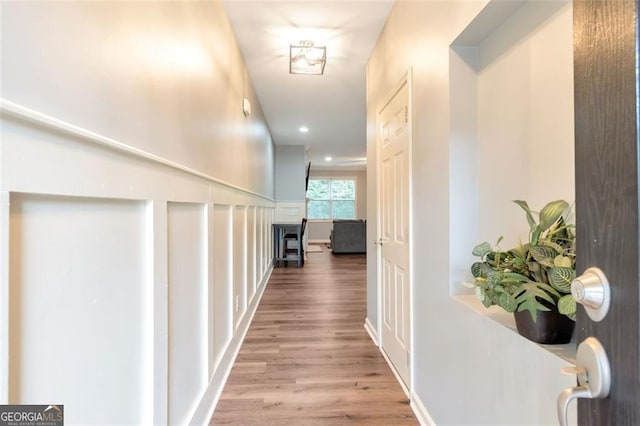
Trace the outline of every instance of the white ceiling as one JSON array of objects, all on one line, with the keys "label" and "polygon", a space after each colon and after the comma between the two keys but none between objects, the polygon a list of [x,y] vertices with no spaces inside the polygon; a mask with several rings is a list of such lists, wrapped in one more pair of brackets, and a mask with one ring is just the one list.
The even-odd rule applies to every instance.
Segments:
[{"label": "white ceiling", "polygon": [[[314,169],[326,167],[345,168],[362,167],[366,162],[366,122],[365,87],[366,63],[392,6],[393,0],[328,1],[316,0],[282,1],[259,1],[225,0],[224,3],[274,140],[277,145],[304,145],[308,147],[308,155]],[[297,44],[302,40],[313,40],[318,46],[327,46],[327,63],[323,76],[289,74],[289,44]],[[297,130],[301,126],[306,126],[311,130],[304,135]],[[329,163],[325,161],[327,155],[334,159]]]}]

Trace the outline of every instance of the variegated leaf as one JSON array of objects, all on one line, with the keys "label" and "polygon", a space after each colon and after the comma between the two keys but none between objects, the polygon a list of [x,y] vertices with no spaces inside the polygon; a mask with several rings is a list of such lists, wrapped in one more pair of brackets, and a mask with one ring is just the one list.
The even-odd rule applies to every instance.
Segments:
[{"label": "variegated leaf", "polygon": [[564,296],[558,300],[557,304],[558,310],[561,314],[568,315],[575,314],[577,307],[575,299],[570,294]]},{"label": "variegated leaf", "polygon": [[498,300],[498,305],[503,308],[506,312],[513,312],[517,309],[518,305],[514,297],[506,293],[501,293]]},{"label": "variegated leaf", "polygon": [[473,255],[479,257],[483,257],[490,252],[491,252],[491,247],[489,243],[488,242],[484,242],[474,247],[474,248],[472,252]]},{"label": "variegated leaf", "polygon": [[569,208],[569,204],[563,200],[558,200],[551,202],[544,206],[539,215],[540,225],[540,229],[543,231],[547,230],[552,225],[562,216],[563,212]]},{"label": "variegated leaf", "polygon": [[559,254],[554,248],[545,246],[537,245],[539,246],[532,246],[529,251],[535,260],[540,263],[549,263],[553,266],[553,259]]},{"label": "variegated leaf", "polygon": [[569,267],[557,267],[549,269],[548,275],[549,281],[554,288],[563,293],[571,293],[571,284],[575,277],[576,273],[574,269]]}]

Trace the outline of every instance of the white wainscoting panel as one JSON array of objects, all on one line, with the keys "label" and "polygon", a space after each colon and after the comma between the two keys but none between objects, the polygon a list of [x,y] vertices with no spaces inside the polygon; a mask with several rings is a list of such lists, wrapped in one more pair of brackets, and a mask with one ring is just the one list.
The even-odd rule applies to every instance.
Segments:
[{"label": "white wainscoting panel", "polygon": [[271,253],[273,245],[273,227],[272,210],[268,207],[264,207],[264,224],[263,233],[264,237],[262,241],[263,242],[262,246],[264,250],[262,252],[262,276],[266,273],[271,265],[271,259],[273,259],[273,255]]},{"label": "white wainscoting panel", "polygon": [[146,423],[152,420],[152,412],[148,402],[152,391],[150,378],[151,354],[145,344],[145,333],[152,318],[150,302],[147,298],[145,218],[145,202],[12,193],[10,215],[9,370],[9,403],[65,404],[65,419],[69,424],[112,423]]},{"label": "white wainscoting panel", "polygon": [[213,219],[214,238],[213,247],[215,262],[214,267],[213,294],[214,300],[213,311],[215,365],[217,366],[225,352],[233,334],[233,312],[232,308],[233,288],[233,270],[232,266],[233,256],[232,219],[232,208],[228,205],[215,205]]},{"label": "white wainscoting panel", "polygon": [[257,281],[256,280],[256,207],[253,206],[248,207],[247,222],[247,278],[247,284],[248,286],[247,291],[248,303],[251,303],[256,292]]},{"label": "white wainscoting panel", "polygon": [[169,299],[169,423],[174,424],[186,423],[197,406],[201,394],[206,387],[208,376],[207,342],[208,338],[208,305],[206,275],[206,255],[205,209],[202,204],[190,203],[168,203],[168,255]]},{"label": "white wainscoting panel", "polygon": [[234,234],[234,297],[233,301],[234,307],[234,327],[236,330],[246,311],[247,305],[247,295],[246,254],[247,250],[246,245],[247,236],[246,225],[246,206],[235,206],[234,211],[234,224],[233,226]]},{"label": "white wainscoting panel", "polygon": [[[0,100],[0,343],[0,403],[64,403],[66,420],[70,424],[206,424],[209,420],[271,272],[273,199],[233,186],[185,166],[141,152],[126,144],[44,115]],[[235,296],[239,303],[235,313]]]},{"label": "white wainscoting panel", "polygon": [[263,214],[264,210],[261,206],[256,208],[256,250],[256,282],[258,287],[261,283],[260,281],[262,276],[263,266],[263,231],[264,221]]}]

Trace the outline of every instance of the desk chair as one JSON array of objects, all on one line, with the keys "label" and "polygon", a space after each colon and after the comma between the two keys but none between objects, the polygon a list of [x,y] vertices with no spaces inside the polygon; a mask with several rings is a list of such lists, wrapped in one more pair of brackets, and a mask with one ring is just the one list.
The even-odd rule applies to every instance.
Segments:
[{"label": "desk chair", "polygon": [[[299,266],[304,266],[304,244],[303,246],[305,227],[306,229],[307,218],[303,218],[302,220],[299,239],[297,233],[288,233],[284,235],[283,239],[284,243],[285,257],[288,258],[291,256],[292,260],[297,260]],[[292,245],[290,246],[289,242],[292,242]]]}]

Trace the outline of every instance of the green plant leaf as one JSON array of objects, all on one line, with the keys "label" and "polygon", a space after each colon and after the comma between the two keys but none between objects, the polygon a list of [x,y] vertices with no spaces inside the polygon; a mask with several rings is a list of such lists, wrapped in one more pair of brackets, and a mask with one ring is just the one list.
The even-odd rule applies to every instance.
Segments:
[{"label": "green plant leaf", "polygon": [[535,220],[529,207],[527,202],[522,200],[513,200],[513,202],[522,208],[526,213],[527,220],[529,224],[530,228],[530,232],[533,232],[534,230],[537,226],[537,224]]},{"label": "green plant leaf", "polygon": [[[535,283],[534,283],[537,288],[549,294],[556,296],[558,298],[561,296],[559,292],[554,288],[550,285],[542,282],[537,282]],[[555,304],[555,300],[552,299],[548,301],[552,302],[551,303]]]},{"label": "green plant leaf", "polygon": [[541,226],[536,226],[533,230],[530,237],[531,241],[531,245],[534,246],[538,244],[539,238],[542,231],[543,230],[539,227]]},{"label": "green plant leaf", "polygon": [[529,278],[521,274],[514,272],[505,272],[501,275],[503,276],[503,280],[502,281],[506,283],[516,283],[525,282],[529,281]]},{"label": "green plant leaf", "polygon": [[558,254],[555,249],[551,247],[537,245],[539,246],[531,246],[529,252],[536,261],[543,266],[552,267],[554,266],[554,259]]},{"label": "green plant leaf", "polygon": [[554,267],[562,267],[571,268],[572,264],[572,260],[571,258],[566,256],[559,255],[554,258]]},{"label": "green plant leaf", "polygon": [[542,283],[529,282],[522,284],[519,292],[516,295],[515,299],[518,306],[518,313],[525,310],[529,311],[534,322],[537,320],[537,311],[549,311],[550,309],[540,303],[537,298],[539,297],[552,303],[554,303],[553,298],[545,291],[547,286],[549,288],[554,292],[556,291],[549,286]]},{"label": "green plant leaf", "polygon": [[481,258],[491,252],[491,247],[489,243],[488,242],[484,242],[480,244],[476,246],[475,246],[472,252],[473,255]]},{"label": "green plant leaf", "polygon": [[570,267],[555,267],[550,269],[549,268],[548,276],[549,282],[554,288],[560,292],[565,293],[571,293],[571,284],[575,277],[576,273],[574,269]]},{"label": "green plant leaf", "polygon": [[539,226],[540,226],[541,231],[545,231],[550,227],[562,216],[563,212],[569,208],[569,204],[563,200],[557,200],[551,202],[544,206],[539,215],[540,222]]},{"label": "green plant leaf", "polygon": [[483,262],[476,262],[472,264],[471,268],[471,272],[475,278],[477,278],[481,277],[486,278],[488,273],[492,270],[490,266]]},{"label": "green plant leaf", "polygon": [[544,238],[538,241],[539,245],[553,248],[556,252],[560,254],[564,252],[565,250],[561,245],[550,240],[546,238]]},{"label": "green plant leaf", "polygon": [[488,308],[493,305],[493,303],[490,297],[489,297],[485,294],[483,299],[482,300],[483,305],[487,308]]},{"label": "green plant leaf", "polygon": [[501,293],[498,300],[498,305],[502,308],[507,312],[513,312],[517,309],[518,305],[514,297],[506,293]]},{"label": "green plant leaf", "polygon": [[534,281],[539,282],[543,282],[547,281],[546,279],[546,275],[540,264],[534,261],[530,262],[527,262],[527,267],[530,274],[534,279]]},{"label": "green plant leaf", "polygon": [[577,307],[575,299],[570,294],[564,296],[559,299],[557,304],[558,310],[561,314],[568,315],[575,314]]},{"label": "green plant leaf", "polygon": [[530,314],[535,323],[537,319],[537,311],[539,310],[546,311],[550,310],[544,306],[537,301],[534,297],[526,297],[523,301],[519,303],[517,311],[519,312],[527,310]]}]

